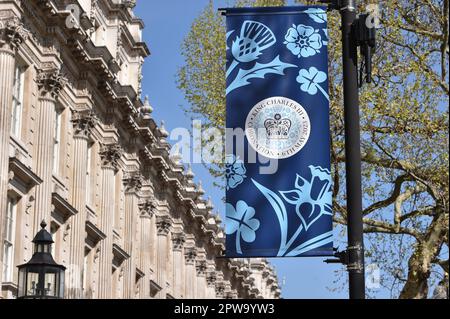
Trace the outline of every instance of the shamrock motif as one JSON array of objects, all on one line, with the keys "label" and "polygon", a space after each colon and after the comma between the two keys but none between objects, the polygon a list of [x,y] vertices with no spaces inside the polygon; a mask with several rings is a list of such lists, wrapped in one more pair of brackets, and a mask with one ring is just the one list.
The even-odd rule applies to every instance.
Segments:
[{"label": "shamrock motif", "polygon": [[305,69],[300,70],[297,79],[296,79],[299,84],[301,84],[301,90],[311,95],[316,95],[319,90],[329,101],[329,96],[327,92],[319,84],[326,82],[327,78],[327,73],[320,71],[315,67],[311,67],[309,70]]},{"label": "shamrock motif", "polygon": [[248,206],[246,202],[242,201],[238,201],[235,209],[232,204],[226,203],[226,217],[227,221],[226,234],[229,235],[236,233],[236,251],[238,254],[242,254],[241,243],[241,238],[248,243],[253,243],[256,239],[256,231],[260,228],[260,223],[258,219],[254,218],[255,214],[254,208]]}]

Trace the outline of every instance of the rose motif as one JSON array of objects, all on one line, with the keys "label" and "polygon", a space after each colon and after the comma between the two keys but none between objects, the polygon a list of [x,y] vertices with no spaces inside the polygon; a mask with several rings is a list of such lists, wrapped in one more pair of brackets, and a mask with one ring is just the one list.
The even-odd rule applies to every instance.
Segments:
[{"label": "rose motif", "polygon": [[298,58],[302,57],[306,58],[307,57],[313,56],[320,52],[321,47],[322,48],[323,44],[321,36],[318,32],[320,31],[314,29],[314,28],[300,24],[300,25],[289,28],[285,37],[285,42],[286,46],[294,55],[298,56]]},{"label": "rose motif", "polygon": [[234,155],[226,155],[226,172],[225,172],[227,183],[226,188],[227,190],[236,188],[238,186],[243,183],[243,182],[246,177],[246,169],[243,161]]}]

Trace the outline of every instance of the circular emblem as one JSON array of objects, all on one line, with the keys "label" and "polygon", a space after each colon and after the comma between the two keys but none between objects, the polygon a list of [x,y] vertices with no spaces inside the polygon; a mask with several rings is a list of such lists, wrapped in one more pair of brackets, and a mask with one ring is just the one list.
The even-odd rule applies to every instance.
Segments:
[{"label": "circular emblem", "polygon": [[309,139],[311,131],[311,126],[309,116],[303,107],[295,101],[284,97],[272,97],[262,101],[255,105],[248,115],[246,122],[246,136],[251,146],[260,154],[268,158],[275,159],[285,159],[294,156],[305,146]]}]

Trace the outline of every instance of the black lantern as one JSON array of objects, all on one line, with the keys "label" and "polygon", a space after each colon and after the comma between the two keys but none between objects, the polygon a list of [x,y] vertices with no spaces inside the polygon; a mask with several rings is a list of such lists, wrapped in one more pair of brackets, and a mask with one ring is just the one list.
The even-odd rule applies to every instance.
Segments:
[{"label": "black lantern", "polygon": [[23,265],[18,266],[19,271],[18,294],[18,299],[63,299],[64,295],[64,287],[65,267],[56,263],[51,254],[51,246],[54,242],[50,233],[45,229],[47,225],[44,220],[41,224],[42,229],[38,232],[33,240],[34,246],[34,253],[30,261]]}]

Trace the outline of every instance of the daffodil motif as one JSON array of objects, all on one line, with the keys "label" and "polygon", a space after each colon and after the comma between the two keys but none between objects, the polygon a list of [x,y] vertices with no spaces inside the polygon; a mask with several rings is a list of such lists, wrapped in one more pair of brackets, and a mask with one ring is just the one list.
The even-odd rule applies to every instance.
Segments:
[{"label": "daffodil motif", "polygon": [[324,215],[332,215],[332,209],[331,205],[332,201],[332,187],[331,174],[329,170],[318,167],[310,166],[309,168],[311,172],[312,178],[310,182],[298,174],[295,184],[295,189],[289,191],[281,192],[280,193],[288,204],[296,205],[296,212],[301,220],[306,231]]},{"label": "daffodil motif", "polygon": [[319,30],[316,30],[312,27],[299,24],[298,26],[294,25],[290,28],[289,28],[285,37],[285,43],[287,48],[296,56],[305,58],[313,56],[319,53],[323,45],[322,39],[320,33],[319,35]]},{"label": "daffodil motif", "polygon": [[236,188],[238,186],[243,183],[243,182],[246,177],[246,169],[243,161],[234,155],[226,155],[226,161],[225,166],[226,172],[225,172],[227,184],[226,186],[227,190]]},{"label": "daffodil motif", "polygon": [[232,205],[228,203],[226,205],[226,220],[227,218],[226,227],[226,235],[232,235],[236,233],[236,251],[238,254],[242,254],[241,242],[241,238],[248,243],[253,243],[256,239],[256,231],[260,228],[260,223],[258,219],[254,218],[255,214],[255,209],[247,205],[246,201],[239,201],[236,206],[236,208]]}]

